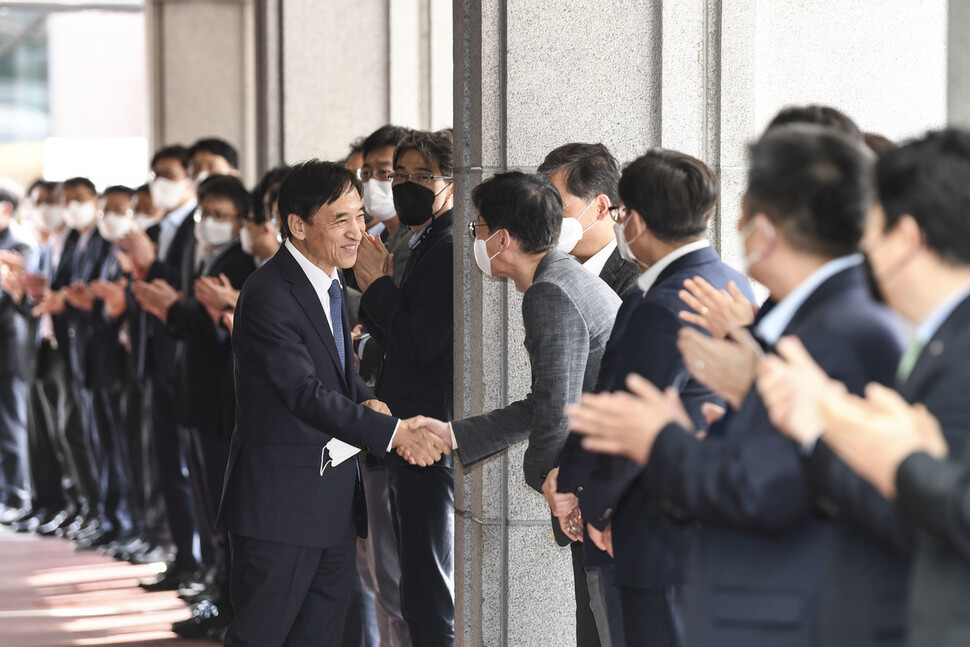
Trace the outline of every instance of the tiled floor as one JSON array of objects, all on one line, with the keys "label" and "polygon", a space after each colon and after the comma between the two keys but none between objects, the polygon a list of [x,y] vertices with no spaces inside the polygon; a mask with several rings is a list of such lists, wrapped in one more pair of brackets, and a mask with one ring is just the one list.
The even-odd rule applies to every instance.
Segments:
[{"label": "tiled floor", "polygon": [[188,607],[173,592],[147,593],[136,586],[139,578],[150,577],[161,568],[161,564],[135,566],[89,551],[74,551],[66,540],[12,532],[6,527],[0,525],[0,647],[64,647],[94,645],[111,645],[123,647],[166,645],[183,647],[212,646],[215,642],[179,640],[170,630],[171,623],[189,617]]}]

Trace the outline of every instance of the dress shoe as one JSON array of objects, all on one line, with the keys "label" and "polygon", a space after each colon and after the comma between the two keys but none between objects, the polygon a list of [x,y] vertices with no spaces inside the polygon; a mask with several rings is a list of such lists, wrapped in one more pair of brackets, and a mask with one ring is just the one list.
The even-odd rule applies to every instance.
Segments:
[{"label": "dress shoe", "polygon": [[170,553],[165,547],[158,545],[150,545],[146,543],[142,548],[126,557],[128,562],[136,565],[154,563],[166,561],[170,557]]},{"label": "dress shoe", "polygon": [[20,533],[35,532],[47,516],[46,510],[42,510],[28,517],[18,521],[13,522],[10,526],[14,531]]},{"label": "dress shoe", "polygon": [[69,517],[73,516],[72,511],[68,510],[62,510],[53,515],[48,521],[42,524],[37,528],[36,533],[43,535],[53,535],[60,528]]},{"label": "dress shoe", "polygon": [[110,526],[105,525],[92,534],[88,534],[78,538],[73,543],[74,550],[93,550],[114,540],[118,535],[118,531]]},{"label": "dress shoe", "polygon": [[218,606],[215,602],[206,600],[197,604],[192,607],[192,616],[186,620],[173,623],[172,628],[173,632],[183,638],[209,638],[211,633],[219,633],[224,631],[231,621],[231,615]]},{"label": "dress shoe", "polygon": [[172,567],[159,574],[157,578],[153,580],[142,580],[138,585],[143,589],[149,591],[173,591],[178,589],[182,583],[191,577],[193,573],[180,569]]},{"label": "dress shoe", "polygon": [[179,598],[188,601],[202,593],[213,580],[214,576],[214,569],[210,569],[200,568],[188,579],[182,583],[177,592]]},{"label": "dress shoe", "polygon": [[21,521],[32,516],[32,512],[29,506],[23,507],[8,507],[1,512],[0,513],[0,524],[7,525],[11,525],[16,522]]},{"label": "dress shoe", "polygon": [[121,538],[101,548],[101,552],[119,560],[127,561],[129,555],[139,549],[145,543],[140,537],[134,536],[135,537]]}]

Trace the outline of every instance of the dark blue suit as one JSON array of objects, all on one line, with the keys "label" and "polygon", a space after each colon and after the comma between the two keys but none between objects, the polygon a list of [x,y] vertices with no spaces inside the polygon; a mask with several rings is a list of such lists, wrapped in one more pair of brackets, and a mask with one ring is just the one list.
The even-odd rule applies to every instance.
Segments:
[{"label": "dark blue suit", "polygon": [[336,466],[328,465],[324,445],[334,437],[383,457],[398,420],[375,412],[358,404],[374,397],[355,370],[346,306],[333,325],[343,327],[345,364],[341,362],[320,298],[286,245],[246,281],[237,304],[233,335],[237,412],[219,518],[231,535],[233,554],[231,593],[236,616],[225,641],[227,645],[282,645],[289,635],[289,644],[339,644],[346,604],[352,585],[356,533],[366,534],[366,509],[355,457]]},{"label": "dark blue suit", "polygon": [[[644,498],[638,487],[630,488],[642,470],[631,460],[610,456],[587,456],[580,458],[589,466],[588,476],[581,476],[561,466],[559,488],[574,491],[581,486],[580,504],[584,519],[600,530],[612,523],[616,583],[622,593],[626,644],[677,644],[676,627],[668,625],[663,616],[650,611],[653,606],[666,607],[670,613],[667,619],[676,620],[675,587],[684,584],[689,527],[672,519]],[[733,280],[749,299],[754,299],[745,277],[724,264],[712,247],[706,247],[676,259],[662,271],[647,293],[638,290],[625,301],[618,315],[602,364],[598,389],[604,392],[625,389],[626,375],[637,372],[660,388],[676,386],[697,428],[704,428],[704,420],[699,408],[705,402],[718,400],[713,394],[690,376],[676,346],[678,332],[684,323],[677,314],[686,307],[678,295],[686,279],[700,276],[720,290]]]},{"label": "dark blue suit", "polygon": [[[819,446],[811,457],[772,427],[756,389],[751,390],[738,411],[715,434],[702,442],[671,424],[660,433],[639,484],[643,493],[666,510],[701,522],[690,566],[685,615],[688,644],[725,646],[900,645],[903,640],[903,608],[907,561],[898,551],[905,543],[897,515],[867,484]],[[798,336],[822,368],[857,394],[870,381],[892,383],[900,353],[899,335],[889,312],[871,300],[861,268],[856,265],[833,275],[818,286],[797,311],[783,333]],[[861,528],[880,530],[881,543],[873,542]]]}]

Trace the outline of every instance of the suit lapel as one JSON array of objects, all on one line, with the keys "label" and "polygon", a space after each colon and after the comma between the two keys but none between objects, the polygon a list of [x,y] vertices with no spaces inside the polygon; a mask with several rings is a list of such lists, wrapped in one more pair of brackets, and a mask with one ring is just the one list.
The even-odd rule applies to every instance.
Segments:
[{"label": "suit lapel", "polygon": [[947,317],[928,343],[924,347],[905,382],[900,388],[900,392],[908,400],[919,397],[924,382],[938,362],[938,358],[944,355],[947,347],[953,339],[964,331],[970,323],[970,296],[956,307],[952,313]]},{"label": "suit lapel", "polygon": [[[280,249],[276,257],[279,261],[280,271],[284,279],[292,284],[291,293],[309,319],[328,352],[345,386],[347,385],[346,369],[341,364],[332,332],[326,324],[327,319],[321,302],[309,279],[284,245]],[[342,320],[334,321],[334,325],[342,325]],[[345,317],[342,312],[341,319]]]}]

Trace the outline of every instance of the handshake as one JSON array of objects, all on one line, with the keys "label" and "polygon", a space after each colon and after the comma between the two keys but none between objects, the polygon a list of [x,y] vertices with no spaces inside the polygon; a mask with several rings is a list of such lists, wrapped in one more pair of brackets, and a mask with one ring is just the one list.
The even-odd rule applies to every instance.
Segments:
[{"label": "handshake", "polygon": [[[402,419],[391,444],[400,456],[411,464],[426,467],[435,463],[444,455],[450,455],[452,448],[451,430],[448,423],[422,416],[416,416],[409,419]],[[385,403],[375,400],[370,400],[361,404],[386,415],[392,415]]]}]

